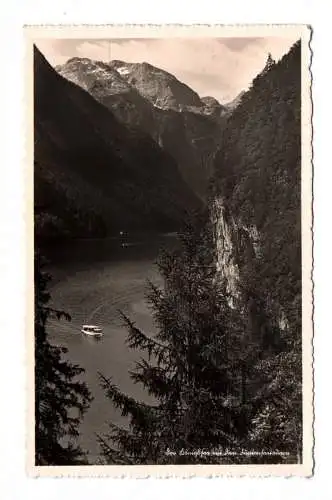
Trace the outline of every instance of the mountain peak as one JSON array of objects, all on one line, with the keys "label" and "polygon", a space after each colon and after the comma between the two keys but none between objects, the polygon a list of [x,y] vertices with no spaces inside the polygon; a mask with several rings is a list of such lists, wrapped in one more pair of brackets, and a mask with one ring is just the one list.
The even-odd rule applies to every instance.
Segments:
[{"label": "mountain peak", "polygon": [[68,61],[64,64],[81,63],[87,63],[91,62],[91,59],[82,57],[75,56],[67,60]]},{"label": "mountain peak", "polygon": [[113,69],[117,69],[117,68],[122,66],[126,64],[123,60],[111,60],[108,64],[109,66],[115,68]]},{"label": "mountain peak", "polygon": [[105,62],[92,60],[87,58],[73,57],[64,64],[60,65],[55,68],[57,72],[67,79],[80,86],[84,89],[89,91],[93,91],[94,94],[97,93],[96,97],[103,98],[110,95],[131,93],[132,89],[128,82],[123,79],[118,71]]},{"label": "mountain peak", "polygon": [[[71,74],[71,81],[75,76],[74,67],[82,84],[72,84],[69,78],[61,78],[36,48],[34,54],[34,92],[37,97],[34,101],[35,149],[35,202],[39,209],[38,234],[46,235],[102,236],[113,234],[119,227],[134,230],[158,230],[173,231],[179,227],[187,209],[200,207],[201,203],[184,181],[179,171],[175,160],[144,132],[120,122],[107,107],[100,103],[104,87],[93,84],[93,78],[104,64],[89,60],[80,72],[81,58],[75,58],[61,68]],[[121,80],[117,72],[107,65],[104,75],[111,75]],[[86,86],[92,85],[94,96],[82,88],[83,78]],[[125,98],[119,103],[122,110]]]},{"label": "mountain peak", "polygon": [[116,59],[108,62],[97,61],[81,57],[71,57],[66,63],[55,68],[58,73],[89,91],[97,85],[100,90],[103,88],[103,94],[109,93],[113,94],[136,92],[156,107],[163,109],[167,109],[180,110],[187,107],[203,108],[205,104],[201,100],[197,93],[184,83],[180,81],[172,74],[145,61],[140,63],[134,63]]},{"label": "mountain peak", "polygon": [[206,97],[202,97],[201,100],[202,101],[204,105],[211,107],[221,107],[221,105],[219,101],[215,98],[211,96],[204,96]]},{"label": "mountain peak", "polygon": [[177,79],[174,75],[145,61],[140,63],[131,63],[119,60],[114,60],[109,63],[110,67],[118,72],[123,79],[124,79],[142,95],[146,99],[151,102],[154,106],[164,109],[179,109],[184,106],[192,106],[201,107],[202,103],[197,93],[185,84]]}]

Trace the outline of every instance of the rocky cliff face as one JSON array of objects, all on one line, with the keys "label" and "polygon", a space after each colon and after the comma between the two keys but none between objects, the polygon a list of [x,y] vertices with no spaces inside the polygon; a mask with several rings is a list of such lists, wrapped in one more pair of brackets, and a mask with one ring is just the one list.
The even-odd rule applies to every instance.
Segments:
[{"label": "rocky cliff face", "polygon": [[221,132],[227,110],[214,99],[210,97],[200,99],[197,93],[165,71],[146,63],[127,63],[123,61],[112,61],[108,64],[83,58],[73,58],[63,65],[56,68],[59,74],[85,89],[97,100],[113,112],[117,118],[127,125],[138,127],[147,133],[166,151],[176,160],[184,180],[201,197],[205,198],[208,180],[212,172],[213,155],[220,143]]},{"label": "rocky cliff face", "polygon": [[[83,88],[67,80],[54,71],[39,51],[35,48],[34,63],[35,177],[35,203],[38,209],[36,220],[37,228],[44,234],[48,232],[79,236],[112,234],[119,230],[173,230],[179,227],[187,210],[200,207],[200,202],[183,181],[173,158],[160,148],[151,137],[138,129],[130,128],[118,121],[110,111],[96,100]],[[112,73],[107,73],[108,77],[113,80]],[[98,67],[98,71],[104,71],[104,67]],[[117,88],[123,89],[121,81]],[[84,84],[89,88],[91,81]]]},{"label": "rocky cliff face", "polygon": [[239,279],[240,279],[238,262],[236,258],[238,251],[236,244],[237,238],[237,228],[233,218],[227,213],[227,209],[221,196],[215,197],[211,204],[211,214],[212,226],[215,230],[214,237],[214,242],[216,249],[216,280],[218,281],[221,275],[226,279],[226,287],[231,305],[239,296]]},{"label": "rocky cliff face", "polygon": [[201,107],[203,103],[196,92],[167,72],[151,65],[147,63],[128,63],[123,61],[115,60],[110,63],[110,67],[114,68],[130,85],[137,89],[139,93],[154,105],[164,109],[175,109],[179,110],[183,107],[188,106],[194,106]]},{"label": "rocky cliff face", "polygon": [[254,81],[251,89],[241,97],[241,101],[227,120],[222,142],[223,146],[215,156],[215,190],[212,203],[216,228],[217,266],[227,279],[231,295],[236,298],[239,294],[239,284],[244,301],[247,305],[253,297],[255,302],[260,296],[264,307],[281,329],[288,329],[292,335],[299,336],[301,331],[301,126],[300,118],[301,100],[301,50],[298,42],[281,61],[260,74]]}]

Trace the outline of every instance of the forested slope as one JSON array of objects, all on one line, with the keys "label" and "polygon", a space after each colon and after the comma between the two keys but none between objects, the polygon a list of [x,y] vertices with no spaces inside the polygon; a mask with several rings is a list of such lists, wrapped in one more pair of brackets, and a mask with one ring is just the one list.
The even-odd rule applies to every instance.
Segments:
[{"label": "forested slope", "polygon": [[53,70],[39,51],[35,49],[34,58],[35,124],[35,203],[38,208],[36,223],[37,231],[44,235],[65,234],[69,236],[80,236],[112,234],[120,228],[126,230],[172,230],[178,228],[185,212],[201,204],[184,182],[172,157],[164,151],[145,133],[120,123],[107,108],[98,102],[84,90],[63,78]]},{"label": "forested slope", "polygon": [[241,249],[241,245],[254,247],[256,257],[252,259],[248,258],[249,254],[241,251],[238,260],[243,274],[250,269],[250,286],[266,296],[266,301],[278,303],[288,320],[300,327],[301,261],[301,49],[299,41],[277,64],[269,60],[264,70],[253,82],[251,89],[242,96],[241,102],[229,118],[223,136],[223,146],[216,157],[216,191],[235,222],[236,227],[237,247]]}]

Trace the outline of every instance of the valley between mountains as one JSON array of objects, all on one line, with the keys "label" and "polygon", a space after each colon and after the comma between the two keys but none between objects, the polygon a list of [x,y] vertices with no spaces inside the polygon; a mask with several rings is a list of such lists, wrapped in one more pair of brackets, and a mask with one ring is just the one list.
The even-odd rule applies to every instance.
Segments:
[{"label": "valley between mountains", "polygon": [[200,98],[194,91],[168,73],[145,63],[135,65],[113,60],[110,64],[82,58],[73,58],[53,69],[36,47],[34,53],[35,131],[35,185],[36,231],[41,238],[95,237],[115,235],[119,230],[169,231],[178,229],[185,213],[198,209],[205,203],[214,157],[221,140],[221,133],[228,114],[227,108],[211,97]]},{"label": "valley between mountains", "polygon": [[[230,103],[221,103],[212,96],[202,96],[168,72],[149,64],[116,60],[105,62],[76,56],[53,68],[36,46],[34,50],[34,193],[35,212],[36,396],[38,464],[76,464],[86,452],[88,463],[129,464],[203,463],[232,464],[302,464],[302,318],[301,177],[301,42],[297,41],[277,63],[270,56],[251,84]],[[236,449],[235,457],[167,456],[171,442],[177,449]],[[82,325],[101,325],[104,331],[99,343],[85,337]],[[51,272],[55,279],[49,286],[38,250],[47,248]],[[79,431],[80,418],[68,424],[68,407],[86,413]],[[242,450],[266,450],[272,453],[244,456]],[[67,348],[65,365],[55,345]],[[71,323],[58,321],[64,311],[70,315]],[[75,445],[66,447],[61,440],[68,435]],[[51,432],[47,428],[55,409]],[[81,385],[71,384],[77,374]],[[49,389],[58,383],[56,396]]]}]

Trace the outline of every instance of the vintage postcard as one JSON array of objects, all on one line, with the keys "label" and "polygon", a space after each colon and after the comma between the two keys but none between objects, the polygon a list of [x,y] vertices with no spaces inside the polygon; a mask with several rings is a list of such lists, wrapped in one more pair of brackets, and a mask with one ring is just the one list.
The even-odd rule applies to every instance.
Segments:
[{"label": "vintage postcard", "polygon": [[37,476],[187,477],[192,476],[309,476],[313,474],[312,237],[312,192],[310,28],[302,25],[220,26],[60,26],[26,27],[26,186],[28,277],[35,296],[27,292],[27,473]]}]

